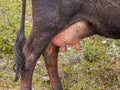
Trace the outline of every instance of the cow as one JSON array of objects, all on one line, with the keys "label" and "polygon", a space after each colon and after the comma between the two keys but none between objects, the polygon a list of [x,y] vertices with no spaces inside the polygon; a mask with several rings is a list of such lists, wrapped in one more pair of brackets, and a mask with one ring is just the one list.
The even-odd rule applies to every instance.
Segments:
[{"label": "cow", "polygon": [[51,85],[53,90],[63,90],[61,82],[58,75],[57,59],[59,50],[59,48],[61,48],[63,52],[67,50],[67,45],[71,45],[75,46],[76,50],[79,50],[79,43],[80,39],[91,36],[96,34],[99,35],[109,38],[120,39],[120,1],[118,0],[32,0],[32,16],[33,22],[32,29],[29,36],[27,40],[25,40],[24,30],[25,14],[26,0],[22,0],[22,13],[21,28],[17,36],[15,45],[15,49],[16,61],[14,66],[14,70],[16,73],[15,81],[17,81],[21,76],[21,90],[31,90],[32,88],[32,77],[35,66],[38,59],[41,55],[43,55],[45,60],[46,67],[50,78]]}]

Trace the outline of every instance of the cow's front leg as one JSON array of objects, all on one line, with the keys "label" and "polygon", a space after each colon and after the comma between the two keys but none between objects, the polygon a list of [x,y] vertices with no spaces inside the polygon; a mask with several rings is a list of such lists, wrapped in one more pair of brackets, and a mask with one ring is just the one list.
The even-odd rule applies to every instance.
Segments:
[{"label": "cow's front leg", "polygon": [[50,78],[50,82],[52,86],[52,89],[55,90],[62,90],[62,87],[61,82],[59,78],[58,73],[57,59],[58,55],[59,47],[55,46],[54,44],[50,43],[45,52],[43,56],[44,56],[46,67]]}]

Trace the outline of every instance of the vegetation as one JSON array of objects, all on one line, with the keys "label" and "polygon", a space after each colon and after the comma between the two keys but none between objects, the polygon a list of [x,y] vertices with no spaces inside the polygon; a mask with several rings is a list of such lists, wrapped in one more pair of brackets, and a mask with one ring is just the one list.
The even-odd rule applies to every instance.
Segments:
[{"label": "vegetation", "polygon": [[[60,78],[62,82],[64,90],[120,90],[120,40],[114,40],[98,36],[94,36],[81,40],[80,44],[81,46],[81,50],[79,51],[74,51],[76,50],[72,47],[68,47],[68,51],[65,53],[60,52],[59,55],[59,64],[58,62],[59,68],[59,72]],[[21,8],[21,0],[1,0],[0,3],[0,54],[0,90],[18,90],[20,83],[19,81],[14,83],[13,81],[14,79],[14,73],[12,69],[13,64],[15,59],[14,54],[14,44],[17,32],[18,32],[20,26]],[[33,79],[33,86],[34,90],[50,90],[51,88],[49,80],[44,80],[44,77],[48,77],[48,75],[45,67],[43,58],[41,57],[36,66]],[[31,4],[30,0],[27,0],[27,5],[26,26],[26,36],[28,35],[31,27],[31,21],[32,23],[31,14]]]}]

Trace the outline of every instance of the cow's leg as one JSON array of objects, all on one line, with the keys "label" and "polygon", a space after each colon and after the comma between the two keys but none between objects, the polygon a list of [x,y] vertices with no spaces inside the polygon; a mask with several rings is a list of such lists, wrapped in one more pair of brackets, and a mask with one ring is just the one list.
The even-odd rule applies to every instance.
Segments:
[{"label": "cow's leg", "polygon": [[[31,33],[27,41],[24,46],[23,51],[23,52],[25,59],[25,70],[20,73],[21,75],[21,90],[32,90],[32,78],[34,69],[39,57],[41,57],[39,56],[43,53],[47,46],[47,43],[49,43],[49,41],[47,41],[47,37],[43,36],[46,34],[42,35],[40,35],[38,36],[37,32],[35,36],[35,34],[33,29],[32,29]],[[39,38],[45,38],[44,42],[43,40],[44,43],[42,43],[41,39]]]},{"label": "cow's leg", "polygon": [[32,77],[35,65],[35,62],[34,65],[32,65],[30,69],[25,71],[21,73],[21,90],[32,90]]},{"label": "cow's leg", "polygon": [[[48,45],[46,44],[49,44],[50,40],[51,37],[53,35],[49,32],[44,32],[44,34],[38,33],[34,31],[36,29],[32,29],[31,33],[27,41],[24,46],[23,51],[23,52],[25,59],[25,71],[21,72],[21,90],[32,90],[32,78],[34,69],[37,61],[40,55],[44,52]],[[53,47],[52,51],[53,50],[55,51],[50,52],[53,54],[57,49]],[[58,50],[55,55],[56,55],[56,57],[54,60],[53,58],[54,62],[57,58],[57,54]],[[56,79],[58,77],[57,75]],[[50,37],[50,33],[51,35]],[[52,64],[51,62],[50,64]],[[49,66],[49,63],[48,64]],[[61,88],[61,85],[60,86]]]},{"label": "cow's leg", "polygon": [[45,52],[43,56],[44,56],[46,67],[50,78],[50,82],[52,86],[52,89],[55,90],[62,90],[62,87],[61,82],[58,75],[57,59],[58,55],[59,47],[55,46],[54,44],[50,43]]},{"label": "cow's leg", "polygon": [[[27,69],[23,72],[21,72],[21,90],[32,90],[32,78],[34,69],[38,58],[36,58],[36,61],[34,57],[34,59],[35,61],[30,65],[32,66],[28,69]],[[33,54],[32,52],[31,55]],[[30,58],[29,56],[28,58]]]},{"label": "cow's leg", "polygon": [[32,79],[33,73],[36,63],[38,59],[42,53],[43,52],[39,50],[39,48],[43,48],[44,47],[40,47],[42,43],[40,45],[39,40],[40,39],[36,40],[37,37],[33,35],[33,30],[32,30],[28,39],[24,46],[23,51],[23,52],[25,59],[25,70],[20,73],[21,75],[21,90],[32,90]]}]

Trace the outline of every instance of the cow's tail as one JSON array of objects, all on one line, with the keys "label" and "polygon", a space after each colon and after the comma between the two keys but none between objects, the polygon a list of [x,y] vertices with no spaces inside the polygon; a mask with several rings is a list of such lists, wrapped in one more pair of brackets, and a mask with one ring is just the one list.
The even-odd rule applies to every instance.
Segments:
[{"label": "cow's tail", "polygon": [[21,72],[25,70],[25,62],[23,52],[22,54],[24,43],[25,45],[25,36],[24,32],[25,24],[25,19],[26,5],[26,0],[22,0],[22,11],[21,20],[21,24],[20,29],[17,36],[15,44],[15,51],[14,49],[15,53],[16,59],[15,63],[13,67],[13,69],[15,72],[16,73],[14,81],[17,81],[19,79],[20,75]]}]

